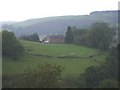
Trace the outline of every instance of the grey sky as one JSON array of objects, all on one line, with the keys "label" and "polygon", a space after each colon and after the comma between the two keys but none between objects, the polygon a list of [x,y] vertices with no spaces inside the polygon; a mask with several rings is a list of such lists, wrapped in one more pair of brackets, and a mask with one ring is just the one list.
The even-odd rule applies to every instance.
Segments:
[{"label": "grey sky", "polygon": [[118,8],[118,1],[120,0],[0,0],[0,12],[1,10],[0,17],[0,21],[20,21],[33,18],[38,18],[54,16],[73,15],[81,15],[88,14],[93,11],[111,10],[117,10]]}]

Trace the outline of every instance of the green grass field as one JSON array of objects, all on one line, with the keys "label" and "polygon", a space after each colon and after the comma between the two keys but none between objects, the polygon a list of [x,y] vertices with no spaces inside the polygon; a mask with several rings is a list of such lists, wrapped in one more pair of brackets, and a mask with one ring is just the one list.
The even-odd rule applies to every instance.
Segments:
[{"label": "green grass field", "polygon": [[[24,46],[25,50],[25,55],[20,58],[21,59],[14,61],[16,60],[11,60],[7,58],[4,58],[3,61],[3,75],[16,75],[20,74],[29,67],[30,68],[34,68],[38,65],[41,65],[46,62],[63,66],[65,68],[63,72],[63,76],[71,76],[69,75],[76,77],[78,76],[85,71],[86,68],[92,65],[99,65],[99,64],[104,62],[106,57],[107,53],[103,52],[101,53],[97,50],[95,49],[82,46],[73,45],[59,44],[42,44],[37,42],[33,42],[20,40],[21,44]],[[57,58],[60,57],[63,56],[80,57],[78,58]],[[38,56],[35,56],[38,55],[48,55],[52,57],[50,58]],[[90,55],[94,55],[93,57],[89,57]],[[100,55],[97,54],[100,53]]]}]

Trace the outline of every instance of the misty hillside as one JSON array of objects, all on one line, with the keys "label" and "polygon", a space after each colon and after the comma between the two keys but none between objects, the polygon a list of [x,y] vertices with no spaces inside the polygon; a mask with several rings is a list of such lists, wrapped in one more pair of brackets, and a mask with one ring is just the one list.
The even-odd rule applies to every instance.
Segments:
[{"label": "misty hillside", "polygon": [[0,29],[1,29],[3,25],[8,25],[16,23],[15,21],[0,21]]},{"label": "misty hillside", "polygon": [[69,16],[64,16],[50,17],[44,18],[32,19],[21,22],[19,22],[9,25],[3,25],[3,29],[9,29],[15,32],[16,35],[19,36],[25,34],[35,33],[33,32],[40,34],[64,34],[66,30],[67,26],[76,26],[78,28],[87,28],[92,24],[96,22],[104,22],[108,23],[113,26],[116,25],[117,25],[118,21],[118,11],[94,11],[96,12],[91,12],[90,15],[85,15]]}]

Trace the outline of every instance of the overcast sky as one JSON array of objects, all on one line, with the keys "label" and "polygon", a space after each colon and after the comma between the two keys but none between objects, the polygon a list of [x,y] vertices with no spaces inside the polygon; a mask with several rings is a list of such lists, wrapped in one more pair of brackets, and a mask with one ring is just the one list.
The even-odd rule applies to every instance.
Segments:
[{"label": "overcast sky", "polygon": [[83,15],[88,14],[93,11],[112,10],[117,10],[118,8],[118,1],[120,0],[0,0],[0,21],[22,21],[28,19],[34,18],[38,18],[54,16],[72,15]]}]

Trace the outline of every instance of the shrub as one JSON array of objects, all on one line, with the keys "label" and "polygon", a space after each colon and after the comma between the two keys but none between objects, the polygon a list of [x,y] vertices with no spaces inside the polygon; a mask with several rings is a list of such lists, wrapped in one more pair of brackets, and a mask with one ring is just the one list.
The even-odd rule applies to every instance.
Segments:
[{"label": "shrub", "polygon": [[61,74],[63,70],[63,67],[55,65],[56,64],[50,64],[46,63],[41,66],[38,66],[37,69],[28,69],[22,74],[20,76],[14,84],[14,87],[21,88],[48,88],[61,87],[62,83],[62,78]]},{"label": "shrub", "polygon": [[13,32],[10,32],[6,30],[3,30],[2,33],[2,56],[4,57],[8,57],[14,59],[15,59],[22,55],[24,50],[23,46],[21,45],[15,36]]},{"label": "shrub", "polygon": [[104,80],[100,83],[99,88],[118,88],[118,81],[113,79],[106,79]]}]

